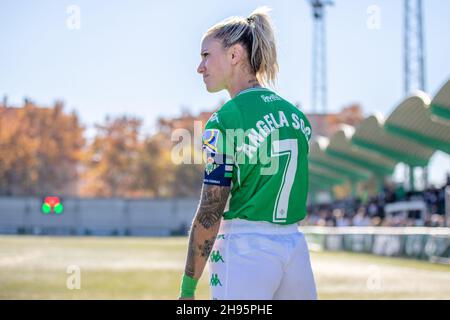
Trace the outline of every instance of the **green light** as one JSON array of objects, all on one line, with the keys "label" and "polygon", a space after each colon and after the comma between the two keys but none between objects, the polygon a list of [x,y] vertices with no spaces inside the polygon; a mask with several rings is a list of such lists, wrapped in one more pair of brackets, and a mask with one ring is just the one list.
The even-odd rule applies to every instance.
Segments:
[{"label": "green light", "polygon": [[42,206],[42,212],[45,214],[49,214],[51,211],[51,206],[49,204],[45,203]]},{"label": "green light", "polygon": [[60,214],[63,212],[63,205],[61,203],[57,203],[54,207],[54,212],[59,215]]}]

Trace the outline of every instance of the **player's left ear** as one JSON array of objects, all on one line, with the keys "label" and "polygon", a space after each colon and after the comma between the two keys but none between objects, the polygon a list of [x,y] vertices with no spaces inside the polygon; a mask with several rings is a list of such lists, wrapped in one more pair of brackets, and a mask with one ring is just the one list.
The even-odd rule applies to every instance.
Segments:
[{"label": "player's left ear", "polygon": [[232,65],[236,65],[239,63],[242,58],[244,49],[241,44],[237,43],[230,47],[229,51],[229,55],[231,62]]}]

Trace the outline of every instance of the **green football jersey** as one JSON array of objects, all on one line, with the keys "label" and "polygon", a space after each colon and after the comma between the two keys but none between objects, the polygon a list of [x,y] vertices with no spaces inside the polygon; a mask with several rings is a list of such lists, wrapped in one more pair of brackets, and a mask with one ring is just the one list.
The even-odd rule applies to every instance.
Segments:
[{"label": "green football jersey", "polygon": [[308,163],[309,141],[312,132],[309,121],[299,109],[269,89],[263,88],[249,88],[241,92],[221,107],[207,122],[203,136],[203,148],[205,152],[206,163],[204,183],[232,187],[224,213],[224,219],[240,218],[255,221],[265,221],[278,224],[291,224],[302,220],[306,214],[306,203],[308,191]]}]

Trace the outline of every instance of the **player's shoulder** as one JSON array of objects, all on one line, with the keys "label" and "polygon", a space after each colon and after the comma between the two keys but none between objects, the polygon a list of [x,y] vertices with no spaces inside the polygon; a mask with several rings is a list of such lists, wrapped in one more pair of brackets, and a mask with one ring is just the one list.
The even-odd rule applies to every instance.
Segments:
[{"label": "player's shoulder", "polygon": [[296,105],[292,103],[287,101],[288,108],[293,112],[299,115],[300,117],[305,119],[305,120],[309,125],[309,121],[306,115],[303,110],[303,108],[300,104]]},{"label": "player's shoulder", "polygon": [[231,99],[222,105],[222,106],[217,112],[218,114],[223,116],[226,117],[231,117],[235,114],[239,112],[239,110],[236,101],[233,99]]},{"label": "player's shoulder", "polygon": [[235,124],[236,120],[239,116],[239,111],[236,105],[236,103],[232,100],[227,101],[222,107],[211,115],[207,122],[206,126],[207,128],[218,127],[223,129],[232,128]]},{"label": "player's shoulder", "polygon": [[287,117],[293,118],[291,119],[295,120],[296,126],[299,126],[307,139],[309,141],[312,131],[311,124],[303,110],[302,106],[299,104],[294,104],[289,101],[285,99],[280,97],[281,99],[281,106],[283,110],[289,114],[291,115]]},{"label": "player's shoulder", "polygon": [[296,114],[302,119],[309,125],[310,123],[305,113],[304,113],[302,105],[298,104],[295,104],[283,98],[281,98],[283,102],[283,106],[286,110]]}]

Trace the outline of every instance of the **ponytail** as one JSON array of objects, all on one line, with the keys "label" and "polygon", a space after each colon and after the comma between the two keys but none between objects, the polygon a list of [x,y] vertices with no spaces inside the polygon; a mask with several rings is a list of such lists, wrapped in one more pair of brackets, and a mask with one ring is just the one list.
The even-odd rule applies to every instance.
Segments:
[{"label": "ponytail", "polygon": [[251,65],[256,74],[258,81],[264,84],[274,84],[276,79],[279,68],[277,60],[277,55],[274,35],[273,28],[269,14],[270,9],[266,7],[261,7],[252,12],[252,14],[247,18],[252,34],[252,44],[250,60]]}]

